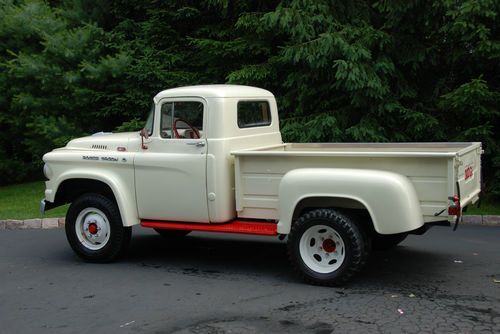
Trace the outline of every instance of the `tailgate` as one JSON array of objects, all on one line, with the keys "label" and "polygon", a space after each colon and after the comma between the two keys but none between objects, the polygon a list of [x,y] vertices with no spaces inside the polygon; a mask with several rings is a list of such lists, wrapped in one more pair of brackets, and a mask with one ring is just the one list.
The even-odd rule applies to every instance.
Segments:
[{"label": "tailgate", "polygon": [[481,188],[481,155],[483,152],[481,147],[481,143],[473,143],[469,146],[459,151],[455,159],[455,181],[458,182],[461,207],[464,207],[477,201]]}]

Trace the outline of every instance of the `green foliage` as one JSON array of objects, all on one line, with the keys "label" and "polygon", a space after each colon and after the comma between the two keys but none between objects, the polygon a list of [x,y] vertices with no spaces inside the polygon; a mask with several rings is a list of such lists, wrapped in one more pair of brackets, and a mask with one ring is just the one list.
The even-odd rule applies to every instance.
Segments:
[{"label": "green foliage", "polygon": [[71,138],[82,136],[83,132],[72,123],[67,120],[64,116],[59,117],[51,116],[45,117],[38,115],[32,118],[26,125],[26,135],[25,135],[22,143],[32,155],[33,158],[32,163],[41,168],[43,162],[38,158],[44,155],[48,147],[60,147],[65,145]]},{"label": "green foliage", "polygon": [[[281,123],[281,130],[283,138],[286,141],[292,140],[302,142],[323,142],[330,141],[332,136],[337,141],[341,141],[343,138],[343,134],[338,128],[336,117],[331,114],[326,113],[324,114],[319,114],[308,117],[304,117],[287,119],[283,119]],[[330,133],[332,129],[337,130],[333,133]],[[324,135],[328,133],[328,138]]]},{"label": "green foliage", "polygon": [[499,93],[500,27],[499,20],[500,4],[497,0],[375,1],[292,0],[274,1],[223,0],[147,2],[80,0],[67,0],[48,4],[41,0],[0,0],[0,172],[22,168],[27,173],[19,177],[27,178],[37,166],[44,151],[63,144],[72,137],[103,130],[134,131],[141,128],[153,96],[160,90],[184,85],[218,83],[248,84],[269,89],[276,95],[279,103],[283,136],[286,141],[483,141],[486,152],[483,163],[488,192],[500,197]]},{"label": "green foliage", "polygon": [[116,132],[127,132],[138,131],[144,128],[144,121],[140,120],[141,119],[134,118],[133,120],[127,121],[116,127]]},{"label": "green foliage", "polygon": [[[259,84],[263,79],[268,81],[266,86],[277,92],[281,103],[283,138],[293,141],[483,141],[486,150],[483,172],[487,181],[487,190],[492,194],[499,195],[500,179],[495,169],[500,160],[498,107],[500,78],[498,63],[500,27],[498,20],[500,5],[497,0],[413,2],[379,1],[374,3],[362,1],[344,3],[316,0],[282,1],[274,10],[263,13],[248,13],[241,16],[236,25],[243,33],[243,37],[254,43],[256,36],[261,40],[278,39],[278,48],[269,46],[267,60],[261,57],[247,61],[240,59],[241,68],[227,75],[232,83]],[[277,88],[268,82],[278,82]]]},{"label": "green foliage", "polygon": [[[1,171],[16,166],[27,166],[23,179],[39,176],[42,155],[50,149],[63,145],[70,139],[86,133],[96,131],[119,120],[123,116],[116,110],[111,113],[105,113],[104,106],[110,103],[104,96],[110,96],[123,88],[119,82],[130,62],[130,56],[118,47],[111,45],[112,35],[93,23],[87,22],[71,23],[63,14],[62,10],[50,7],[47,3],[40,1],[25,1],[18,5],[11,1],[3,1],[0,10],[0,67],[2,71],[0,78],[0,87],[2,91],[0,106],[1,113],[0,158]],[[18,180],[14,175],[14,179],[4,178],[1,183]],[[8,175],[18,173],[18,169],[8,172]]]}]

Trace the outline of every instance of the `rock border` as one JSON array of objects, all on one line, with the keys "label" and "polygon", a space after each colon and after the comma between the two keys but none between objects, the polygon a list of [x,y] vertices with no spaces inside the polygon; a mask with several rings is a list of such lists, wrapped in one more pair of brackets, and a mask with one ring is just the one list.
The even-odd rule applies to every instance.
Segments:
[{"label": "rock border", "polygon": [[0,230],[13,230],[36,229],[55,229],[64,227],[65,223],[65,218],[34,218],[36,219],[19,220],[15,220],[11,219],[7,220],[0,220]]},{"label": "rock border", "polygon": [[[36,229],[50,229],[63,228],[65,224],[65,218],[35,218],[37,219],[17,220],[0,220],[0,230],[13,230]],[[492,215],[464,215],[461,224],[483,225],[492,226],[500,226],[500,216]]]},{"label": "rock border", "polygon": [[491,225],[500,225],[500,216],[492,215],[464,215],[463,218],[463,223],[468,224]]}]

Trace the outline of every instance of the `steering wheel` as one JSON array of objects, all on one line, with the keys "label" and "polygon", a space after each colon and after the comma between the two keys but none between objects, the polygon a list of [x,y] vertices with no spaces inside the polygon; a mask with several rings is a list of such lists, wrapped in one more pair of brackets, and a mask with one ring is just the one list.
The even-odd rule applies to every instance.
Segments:
[{"label": "steering wheel", "polygon": [[192,133],[194,137],[191,138],[196,139],[202,138],[201,137],[198,129],[184,120],[180,118],[176,118],[178,119],[175,119],[172,125],[172,131],[175,137],[175,138],[179,139],[182,138],[179,134],[177,130],[177,122],[180,122],[178,121],[185,123],[192,131]]}]

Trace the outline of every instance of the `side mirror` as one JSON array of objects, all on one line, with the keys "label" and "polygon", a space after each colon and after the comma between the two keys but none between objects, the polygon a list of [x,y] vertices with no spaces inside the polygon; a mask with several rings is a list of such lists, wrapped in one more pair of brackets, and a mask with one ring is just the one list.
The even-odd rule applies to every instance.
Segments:
[{"label": "side mirror", "polygon": [[141,148],[145,150],[149,148],[144,144],[144,139],[148,139],[149,137],[148,130],[145,128],[144,128],[140,130],[141,142]]}]

